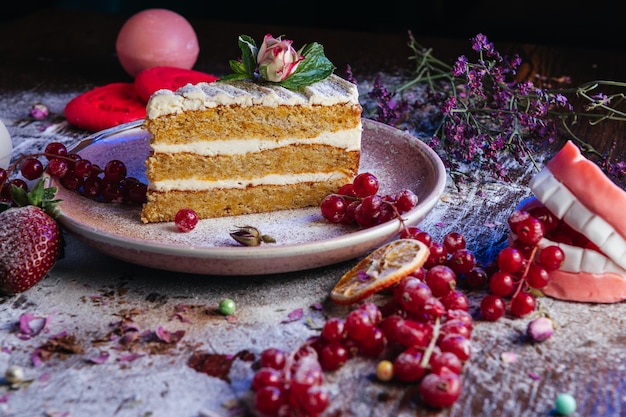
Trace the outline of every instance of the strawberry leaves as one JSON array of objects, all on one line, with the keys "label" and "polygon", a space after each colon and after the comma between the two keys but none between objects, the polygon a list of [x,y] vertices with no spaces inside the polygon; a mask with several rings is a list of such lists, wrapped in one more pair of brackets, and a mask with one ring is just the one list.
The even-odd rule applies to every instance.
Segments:
[{"label": "strawberry leaves", "polygon": [[[47,214],[56,219],[60,212],[58,205],[61,201],[55,198],[57,187],[45,187],[45,180],[41,178],[33,187],[30,192],[27,192],[23,189],[14,185],[11,187],[11,194],[14,204],[19,207],[24,207],[30,205],[36,206],[42,208]],[[0,212],[4,210],[0,207]]]}]

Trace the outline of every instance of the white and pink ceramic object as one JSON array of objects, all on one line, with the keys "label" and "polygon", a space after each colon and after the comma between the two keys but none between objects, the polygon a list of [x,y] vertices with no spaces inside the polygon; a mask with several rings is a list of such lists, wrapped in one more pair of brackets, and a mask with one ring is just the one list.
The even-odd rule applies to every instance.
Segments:
[{"label": "white and pink ceramic object", "polygon": [[540,247],[558,244],[565,253],[565,263],[557,270],[551,272],[549,285],[542,290],[546,295],[560,299],[584,302],[611,303],[626,300],[626,197],[626,192],[609,179],[596,164],[584,157],[576,145],[569,141],[564,146],[531,181],[530,186],[538,202],[542,204],[566,224],[589,240],[589,244],[584,247],[555,242],[544,238],[540,243]]}]

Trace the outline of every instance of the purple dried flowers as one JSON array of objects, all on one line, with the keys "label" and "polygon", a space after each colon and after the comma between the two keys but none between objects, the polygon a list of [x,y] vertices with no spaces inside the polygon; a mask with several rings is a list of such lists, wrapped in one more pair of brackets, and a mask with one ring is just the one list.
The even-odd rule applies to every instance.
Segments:
[{"label": "purple dried flowers", "polygon": [[[483,33],[472,39],[471,47],[479,55],[475,63],[462,54],[451,66],[434,57],[432,49],[421,47],[409,32],[409,47],[413,53],[411,57],[415,62],[414,78],[391,91],[377,78],[368,96],[375,101],[374,120],[416,132],[418,136],[430,137],[427,142],[441,157],[455,180],[486,178],[509,181],[509,162],[514,161],[521,166],[531,163],[538,169],[534,156],[537,150],[557,140],[564,132],[579,144],[583,152],[595,155],[600,160],[599,164],[608,174],[620,179],[626,176],[626,163],[611,151],[606,155],[602,155],[572,132],[570,127],[584,116],[593,124],[606,120],[626,120],[626,114],[617,108],[625,97],[623,93],[610,95],[594,92],[599,86],[626,88],[626,84],[603,81],[588,83],[578,88],[546,88],[546,82],[569,83],[569,77],[548,80],[538,76],[535,80],[539,86],[529,80],[516,81],[517,71],[522,62],[520,56],[506,57],[501,55]],[[576,113],[566,94],[575,94],[589,103],[584,107],[585,113]]]}]

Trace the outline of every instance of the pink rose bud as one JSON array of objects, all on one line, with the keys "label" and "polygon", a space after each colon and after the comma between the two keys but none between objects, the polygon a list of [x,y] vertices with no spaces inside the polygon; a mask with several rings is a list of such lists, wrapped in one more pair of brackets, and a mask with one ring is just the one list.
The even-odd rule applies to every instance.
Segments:
[{"label": "pink rose bud", "polygon": [[295,72],[299,64],[305,57],[300,55],[291,45],[293,41],[289,40],[282,40],[281,37],[275,38],[270,34],[266,34],[257,56],[257,61],[260,73],[263,78],[269,81],[278,82],[285,80]]},{"label": "pink rose bud", "polygon": [[37,120],[42,120],[48,117],[49,113],[48,109],[44,104],[40,103],[36,103],[31,107],[30,114],[31,117]]},{"label": "pink rose bud", "polygon": [[554,327],[553,323],[549,318],[545,317],[540,317],[533,320],[528,324],[527,331],[527,336],[534,341],[545,341],[553,335],[554,331]]}]

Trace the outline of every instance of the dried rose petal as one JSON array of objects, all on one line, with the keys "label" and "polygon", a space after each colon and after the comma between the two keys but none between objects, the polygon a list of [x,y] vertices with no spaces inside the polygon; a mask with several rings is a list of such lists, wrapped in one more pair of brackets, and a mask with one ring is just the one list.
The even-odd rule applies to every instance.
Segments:
[{"label": "dried rose petal", "polygon": [[288,319],[281,322],[282,323],[287,323],[295,321],[300,319],[304,316],[304,312],[302,308],[298,308],[289,313],[288,318]]},{"label": "dried rose petal", "polygon": [[20,317],[19,322],[19,326],[18,337],[23,340],[27,340],[43,332],[48,332],[48,326],[53,316],[48,317],[44,317],[36,316],[30,313],[23,313]]}]

